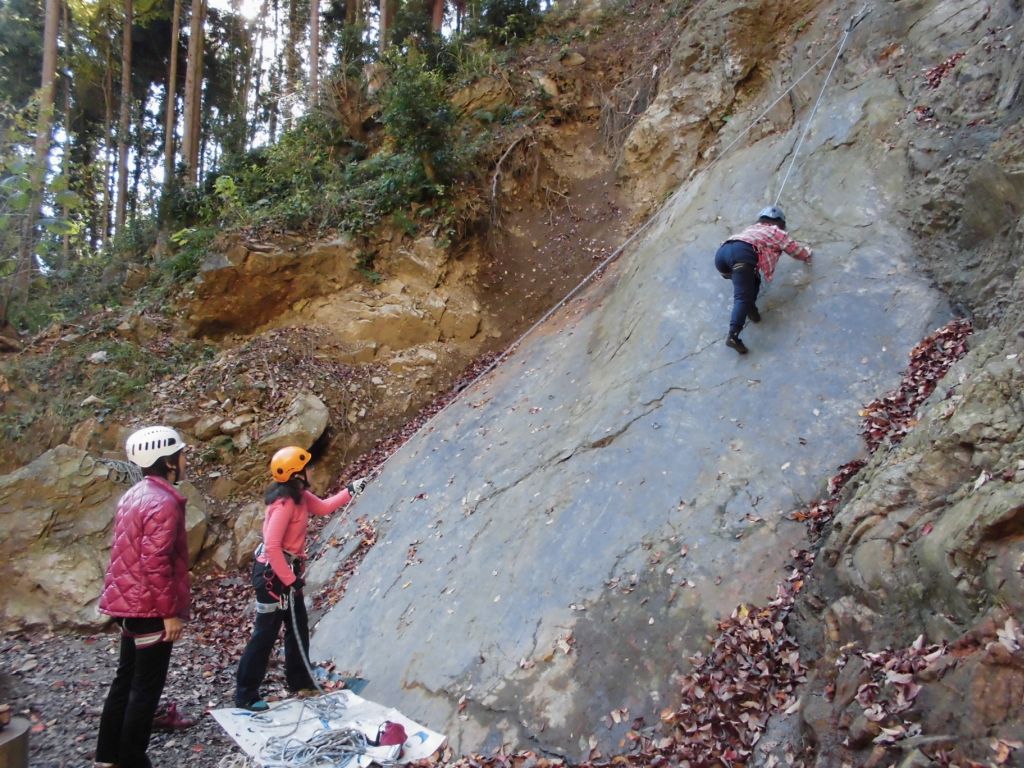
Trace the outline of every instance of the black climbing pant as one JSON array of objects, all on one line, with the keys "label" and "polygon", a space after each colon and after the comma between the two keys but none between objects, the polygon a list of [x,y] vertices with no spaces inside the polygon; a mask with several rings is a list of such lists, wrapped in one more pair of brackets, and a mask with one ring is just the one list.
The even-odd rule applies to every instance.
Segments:
[{"label": "black climbing pant", "polygon": [[[252,636],[246,645],[238,666],[236,677],[235,705],[241,707],[247,706],[260,698],[259,689],[263,681],[272,651],[279,636],[281,627],[285,626],[284,648],[285,654],[285,679],[288,690],[297,691],[314,687],[302,657],[293,626],[290,610],[286,603],[282,608],[277,596],[284,590],[273,583],[273,579],[264,578],[265,574],[272,573],[271,566],[256,562],[253,571],[253,583],[256,593],[257,609]],[[295,615],[298,633],[302,643],[302,652],[308,656],[309,642],[308,617],[301,588],[290,593],[287,599],[294,600]]]},{"label": "black climbing pant", "polygon": [[757,255],[752,245],[741,241],[730,240],[723,243],[715,254],[715,267],[723,277],[732,281],[733,287],[733,305],[729,328],[730,334],[738,334],[743,328],[751,308],[755,305],[761,283],[760,273],[757,267]]},{"label": "black climbing pant", "polygon": [[157,642],[145,646],[136,643],[136,637],[163,631],[163,620],[159,618],[118,619],[122,627],[119,662],[102,711],[97,742],[96,762],[117,764],[120,768],[150,768],[151,764],[146,754],[151,735],[154,716],[166,681],[173,643]]}]

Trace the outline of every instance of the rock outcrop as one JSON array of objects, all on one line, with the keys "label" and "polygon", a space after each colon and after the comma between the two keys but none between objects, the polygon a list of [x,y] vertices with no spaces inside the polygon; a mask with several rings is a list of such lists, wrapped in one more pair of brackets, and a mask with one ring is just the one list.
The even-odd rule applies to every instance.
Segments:
[{"label": "rock outcrop", "polygon": [[[5,629],[33,626],[94,626],[102,621],[94,608],[102,587],[110,549],[111,528],[117,500],[127,486],[117,482],[119,470],[78,449],[63,444],[47,452],[25,467],[0,478],[0,524],[5,532],[0,544],[0,559],[4,564],[4,598],[0,621]],[[193,486],[184,482],[180,488],[189,500],[186,522],[191,557],[194,562],[203,544],[207,517],[203,498]]]}]

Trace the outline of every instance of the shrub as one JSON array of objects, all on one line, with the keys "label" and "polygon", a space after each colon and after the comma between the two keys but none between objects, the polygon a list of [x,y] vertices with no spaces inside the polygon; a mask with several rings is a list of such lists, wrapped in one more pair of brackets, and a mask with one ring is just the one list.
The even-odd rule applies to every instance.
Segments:
[{"label": "shrub", "polygon": [[405,58],[392,60],[391,80],[381,93],[382,114],[381,119],[386,132],[400,150],[420,157],[426,177],[432,182],[444,182],[453,175],[452,169],[446,167],[445,156],[450,146],[452,128],[455,122],[455,114],[446,97],[444,81],[441,74],[428,68],[425,58],[412,49]]},{"label": "shrub", "polygon": [[541,20],[540,0],[485,0],[480,15],[471,28],[471,33],[478,36],[483,36],[495,43],[505,45],[531,37],[536,30]]},{"label": "shrub", "polygon": [[170,258],[162,262],[160,266],[167,272],[173,281],[182,282],[192,279],[198,272],[202,262],[218,230],[214,227],[208,226],[182,229],[171,235],[170,240],[176,246],[176,250]]}]

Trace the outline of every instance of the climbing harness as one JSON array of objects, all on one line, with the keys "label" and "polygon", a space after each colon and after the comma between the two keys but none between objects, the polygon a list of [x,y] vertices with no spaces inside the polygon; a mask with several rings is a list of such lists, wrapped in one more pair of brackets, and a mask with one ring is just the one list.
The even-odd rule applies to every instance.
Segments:
[{"label": "climbing harness", "polygon": [[[254,560],[252,580],[254,588],[262,587],[273,597],[278,597],[274,602],[262,602],[257,598],[255,602],[257,614],[275,613],[280,610],[288,610],[291,618],[291,630],[305,668],[314,686],[323,695],[324,690],[317,680],[298,631],[295,604],[296,599],[302,598],[282,585],[269,563],[263,563],[258,560],[266,550],[262,541],[254,552]],[[291,552],[283,551],[288,564],[296,576],[300,575],[300,558]]]}]

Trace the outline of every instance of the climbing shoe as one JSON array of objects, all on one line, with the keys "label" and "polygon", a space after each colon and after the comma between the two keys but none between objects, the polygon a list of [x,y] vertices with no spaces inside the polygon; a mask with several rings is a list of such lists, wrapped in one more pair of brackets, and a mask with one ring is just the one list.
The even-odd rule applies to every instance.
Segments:
[{"label": "climbing shoe", "polygon": [[245,709],[252,712],[265,712],[269,709],[269,705],[266,701],[259,699],[244,705],[237,705],[240,709]]},{"label": "climbing shoe", "polygon": [[738,336],[738,334],[730,333],[727,338],[726,343],[727,346],[735,350],[740,354],[748,354],[748,349],[743,342]]},{"label": "climbing shoe", "polygon": [[761,315],[759,311],[755,305],[751,305],[748,311],[748,318],[754,323],[759,323],[761,320]]}]

